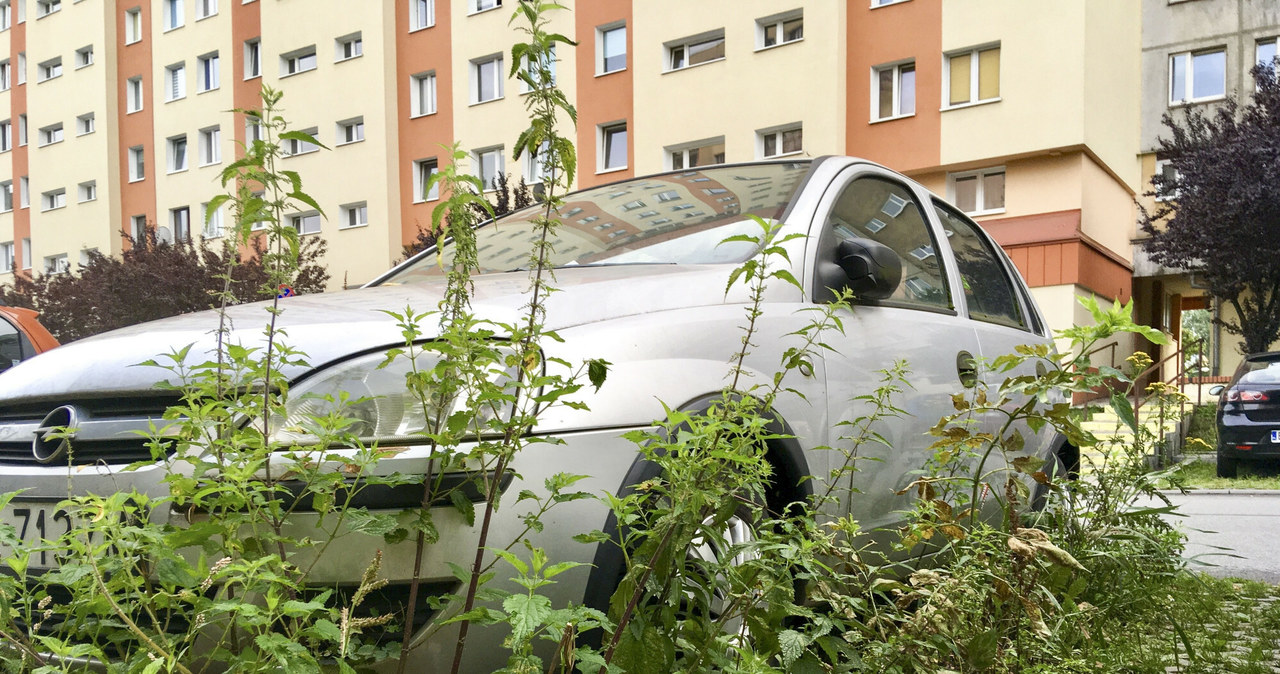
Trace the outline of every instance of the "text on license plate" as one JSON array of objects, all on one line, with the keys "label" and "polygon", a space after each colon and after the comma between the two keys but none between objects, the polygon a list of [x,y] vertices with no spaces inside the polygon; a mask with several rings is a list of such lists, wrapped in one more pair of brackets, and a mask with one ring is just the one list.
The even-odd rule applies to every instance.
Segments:
[{"label": "text on license plate", "polygon": [[1280,444],[1280,430],[1271,430],[1271,443],[1276,444]]},{"label": "text on license plate", "polygon": [[[19,501],[12,501],[0,511],[0,522],[13,526],[16,534],[27,549],[33,550],[28,560],[28,569],[48,569],[58,566],[59,562],[57,550],[34,550],[45,545],[42,541],[55,541],[72,530],[72,520],[68,513],[58,508],[55,502]],[[0,548],[0,552],[7,557],[13,551]]]}]

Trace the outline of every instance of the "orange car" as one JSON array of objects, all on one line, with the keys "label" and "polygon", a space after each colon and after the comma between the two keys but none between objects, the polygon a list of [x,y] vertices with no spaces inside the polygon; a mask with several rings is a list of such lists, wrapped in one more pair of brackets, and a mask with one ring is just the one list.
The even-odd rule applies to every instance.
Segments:
[{"label": "orange car", "polygon": [[0,373],[35,355],[59,346],[59,343],[37,319],[38,313],[30,309],[8,306],[0,306],[0,361]]}]

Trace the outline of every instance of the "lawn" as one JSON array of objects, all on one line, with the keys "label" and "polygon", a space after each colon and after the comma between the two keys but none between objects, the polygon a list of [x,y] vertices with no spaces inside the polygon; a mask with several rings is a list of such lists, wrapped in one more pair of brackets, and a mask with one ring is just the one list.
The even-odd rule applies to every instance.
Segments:
[{"label": "lawn", "polygon": [[1170,489],[1179,485],[1201,489],[1280,489],[1280,469],[1273,465],[1257,465],[1246,463],[1240,465],[1237,479],[1222,478],[1216,477],[1216,464],[1212,461],[1190,461],[1177,471],[1167,485]]}]

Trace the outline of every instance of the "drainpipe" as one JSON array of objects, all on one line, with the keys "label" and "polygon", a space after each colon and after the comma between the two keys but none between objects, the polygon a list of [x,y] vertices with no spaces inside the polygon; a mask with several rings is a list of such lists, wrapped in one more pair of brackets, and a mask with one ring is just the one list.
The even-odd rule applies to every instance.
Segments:
[{"label": "drainpipe", "polygon": [[1221,306],[1217,297],[1211,297],[1210,301],[1213,313],[1212,330],[1212,345],[1211,352],[1212,364],[1211,363],[1213,376],[1220,376],[1221,328],[1219,322]]}]

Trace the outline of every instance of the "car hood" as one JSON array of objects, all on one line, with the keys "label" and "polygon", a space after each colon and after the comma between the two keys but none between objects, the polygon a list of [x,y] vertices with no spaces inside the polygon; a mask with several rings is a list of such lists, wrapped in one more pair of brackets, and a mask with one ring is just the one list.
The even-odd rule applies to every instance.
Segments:
[{"label": "car hood", "polygon": [[[0,376],[0,400],[4,405],[20,401],[108,396],[114,393],[152,389],[160,381],[173,378],[160,368],[140,364],[150,360],[172,363],[166,356],[191,345],[185,361],[191,365],[206,361],[215,351],[218,313],[203,311],[136,325],[70,343],[20,364]],[[286,367],[285,374],[291,378],[351,355],[402,344],[403,338],[395,319],[383,312],[434,311],[443,295],[444,281],[384,286],[282,298],[277,326],[283,330],[282,342],[302,352],[310,365]],[[730,267],[725,265],[610,265],[556,269],[555,291],[547,301],[547,328],[554,330],[631,315],[739,301],[744,298],[724,295]],[[477,276],[471,305],[478,316],[499,323],[515,323],[529,299],[527,274],[520,272]],[[252,347],[264,347],[269,301],[229,307],[230,342]],[[419,325],[426,336],[434,334],[438,319],[429,315]]]}]

